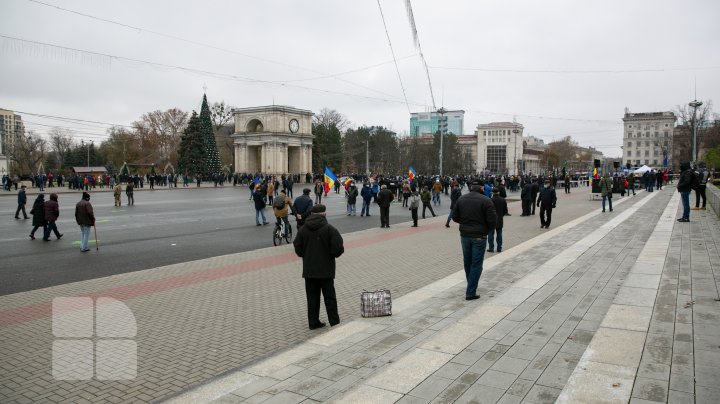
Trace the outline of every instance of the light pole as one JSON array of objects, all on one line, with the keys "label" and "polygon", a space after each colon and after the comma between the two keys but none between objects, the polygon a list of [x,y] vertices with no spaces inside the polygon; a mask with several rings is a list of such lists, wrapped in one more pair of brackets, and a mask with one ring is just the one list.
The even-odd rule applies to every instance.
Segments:
[{"label": "light pole", "polygon": [[444,107],[442,107],[436,111],[441,115],[439,128],[440,130],[440,141],[439,164],[439,174],[441,178],[443,175],[443,137],[445,128],[444,115],[447,111]]},{"label": "light pole", "polygon": [[515,171],[514,175],[518,175],[517,148],[517,134],[520,132],[514,118],[514,127],[512,131],[514,135],[514,140],[513,138],[514,146],[514,169],[516,172]]},{"label": "light pole", "polygon": [[687,104],[693,108],[693,120],[692,118],[693,126],[693,148],[691,160],[694,163],[697,159],[697,127],[696,116],[697,108],[703,105],[702,101],[695,100]]},{"label": "light pole", "polygon": [[[90,148],[93,143],[93,141],[92,141],[88,143],[87,150],[87,168],[89,168],[89,158]],[[81,145],[84,146],[84,140],[81,140]]]}]

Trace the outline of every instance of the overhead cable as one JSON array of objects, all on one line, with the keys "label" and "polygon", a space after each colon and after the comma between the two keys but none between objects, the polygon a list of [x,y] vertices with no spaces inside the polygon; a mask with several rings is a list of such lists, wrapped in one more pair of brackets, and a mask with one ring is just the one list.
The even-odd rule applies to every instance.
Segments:
[{"label": "overhead cable", "polygon": [[409,115],[412,113],[408,102],[404,85],[401,76],[394,50],[393,48],[391,39],[389,34],[384,16],[380,2],[380,0],[377,0],[377,2],[383,24],[385,32],[393,59],[399,82],[408,111]]}]

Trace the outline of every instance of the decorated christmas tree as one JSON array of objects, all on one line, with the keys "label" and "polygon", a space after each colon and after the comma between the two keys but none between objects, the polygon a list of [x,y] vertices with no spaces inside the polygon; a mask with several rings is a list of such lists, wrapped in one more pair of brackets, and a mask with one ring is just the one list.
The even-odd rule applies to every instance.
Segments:
[{"label": "decorated christmas tree", "polygon": [[206,154],[205,144],[200,129],[200,119],[194,110],[192,115],[184,132],[181,138],[178,154],[178,168],[181,173],[192,176],[199,175],[205,175],[204,169],[204,165]]},{"label": "decorated christmas tree", "polygon": [[200,114],[199,118],[200,122],[200,131],[203,141],[205,151],[203,169],[202,173],[207,178],[214,174],[219,173],[221,169],[220,159],[213,131],[211,115],[206,96],[204,95]]}]

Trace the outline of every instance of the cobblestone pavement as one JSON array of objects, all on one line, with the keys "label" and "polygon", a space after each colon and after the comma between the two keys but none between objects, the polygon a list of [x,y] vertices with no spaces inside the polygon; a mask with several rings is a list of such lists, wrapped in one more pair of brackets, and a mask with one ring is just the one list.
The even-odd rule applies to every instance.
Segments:
[{"label": "cobblestone pavement", "polygon": [[395,300],[393,317],[356,320],[173,398],[171,402],[205,402],[228,403],[251,402],[278,403],[317,402],[479,403],[622,402],[679,402],[718,403],[720,398],[717,388],[720,347],[718,292],[720,226],[712,213],[693,213],[690,225],[676,222],[680,196],[671,189],[624,201],[610,215],[594,212],[487,259],[480,285],[481,300],[472,302],[462,300],[465,282],[460,271]]},{"label": "cobblestone pavement", "polygon": [[[539,229],[538,217],[520,218],[518,203],[511,204],[512,218],[506,218],[504,253],[488,254],[477,301],[465,302],[457,229],[443,229],[444,218],[424,220],[418,230],[399,223],[386,231],[375,229],[345,235],[347,252],[339,261],[337,284],[342,324],[327,331],[306,330],[304,293],[299,275],[299,263],[288,247],[259,250],[2,297],[0,301],[1,357],[0,402],[60,401],[144,402],[174,395],[176,402],[298,402],[302,401],[439,402],[549,402],[573,392],[567,388],[583,378],[578,367],[589,344],[604,345],[598,331],[622,329],[606,318],[622,319],[628,312],[619,298],[628,292],[649,299],[634,289],[645,289],[644,273],[632,274],[659,225],[659,218],[673,196],[668,191],[617,200],[615,212],[599,214],[599,202],[587,201],[587,194],[561,195],[551,231]],[[49,303],[54,296],[114,296],[129,306],[138,321],[138,376],[130,381],[54,381],[50,372],[52,338]],[[717,354],[717,301],[698,300],[701,293],[711,294],[708,280],[716,278],[718,227],[711,215],[693,213],[691,228],[702,228],[702,240],[707,246],[706,271],[682,273],[692,233],[683,236],[675,262],[676,290],[685,283],[695,302],[689,306],[708,324],[691,320],[695,349],[706,348],[710,363],[687,357],[686,335],[677,335],[677,321],[658,308],[649,321],[648,341],[671,325],[675,340],[663,343],[678,344],[677,356],[671,350],[666,389],[670,398],[686,392],[689,371],[696,377],[698,402],[712,397],[712,353]],[[642,340],[637,389],[618,388],[625,396],[658,398],[654,381],[665,373],[650,365],[663,364],[662,350]],[[375,319],[358,319],[358,291],[390,286],[394,299],[394,316]],[[664,296],[665,271],[657,298]],[[607,364],[601,359],[585,358],[587,363]],[[677,297],[677,310],[688,303]],[[672,231],[683,235],[679,222]],[[674,232],[668,252],[677,238]]]},{"label": "cobblestone pavement", "polygon": [[[0,393],[0,402],[60,401],[73,402],[96,401],[121,402],[155,400],[186,389],[276,351],[304,341],[318,333],[307,330],[304,289],[300,273],[300,261],[294,256],[291,245],[257,250],[79,282],[0,297]],[[410,229],[408,223],[393,223],[391,229],[375,229],[345,234],[346,253],[338,262],[337,288],[340,312],[343,323],[359,317],[358,295],[361,290],[388,286],[397,298],[456,272],[462,267],[456,224],[450,230],[443,227],[447,206],[442,207],[439,218],[421,220],[419,229]],[[113,297],[125,303],[132,311],[137,321],[138,375],[132,381],[57,381],[51,373],[53,339],[51,315],[52,299],[64,296]],[[539,228],[539,217],[519,217],[520,205],[510,202],[512,217],[506,218],[505,245],[508,249],[545,232]],[[554,212],[553,226],[559,226],[598,208],[599,201],[589,201],[587,193],[577,192],[568,196],[560,194],[559,208]]]}]

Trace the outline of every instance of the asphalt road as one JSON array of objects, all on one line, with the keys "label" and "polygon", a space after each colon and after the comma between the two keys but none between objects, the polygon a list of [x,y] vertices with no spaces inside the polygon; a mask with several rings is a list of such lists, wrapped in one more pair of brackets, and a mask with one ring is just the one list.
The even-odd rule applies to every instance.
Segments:
[{"label": "asphalt road", "polygon": [[[0,200],[0,295],[4,295],[178,263],[272,246],[273,216],[271,208],[265,210],[270,225],[257,227],[255,223],[255,211],[247,188],[227,186],[223,188],[194,188],[135,192],[135,206],[114,207],[112,194],[108,192],[94,192],[91,200],[96,214],[99,249],[91,242],[91,253],[81,253],[79,247],[80,231],[74,220],[74,208],[81,195],[74,193],[59,194],[60,217],[56,224],[64,236],[59,242],[51,235],[51,242],[43,242],[40,228],[36,234],[36,240],[30,240],[31,220],[14,220],[16,205],[15,191],[10,196],[3,191]],[[380,226],[379,210],[376,204],[371,204],[371,217],[360,217],[361,202],[357,204],[358,213],[356,217],[347,217],[345,213],[345,201],[342,195],[331,194],[322,200],[328,207],[328,220],[343,233],[357,231]],[[410,212],[399,204],[393,204],[390,213],[390,224],[410,225]],[[438,214],[447,215],[450,200],[445,195]],[[28,215],[36,196],[28,194]],[[301,192],[302,186],[298,183],[294,188],[296,198]]]}]

